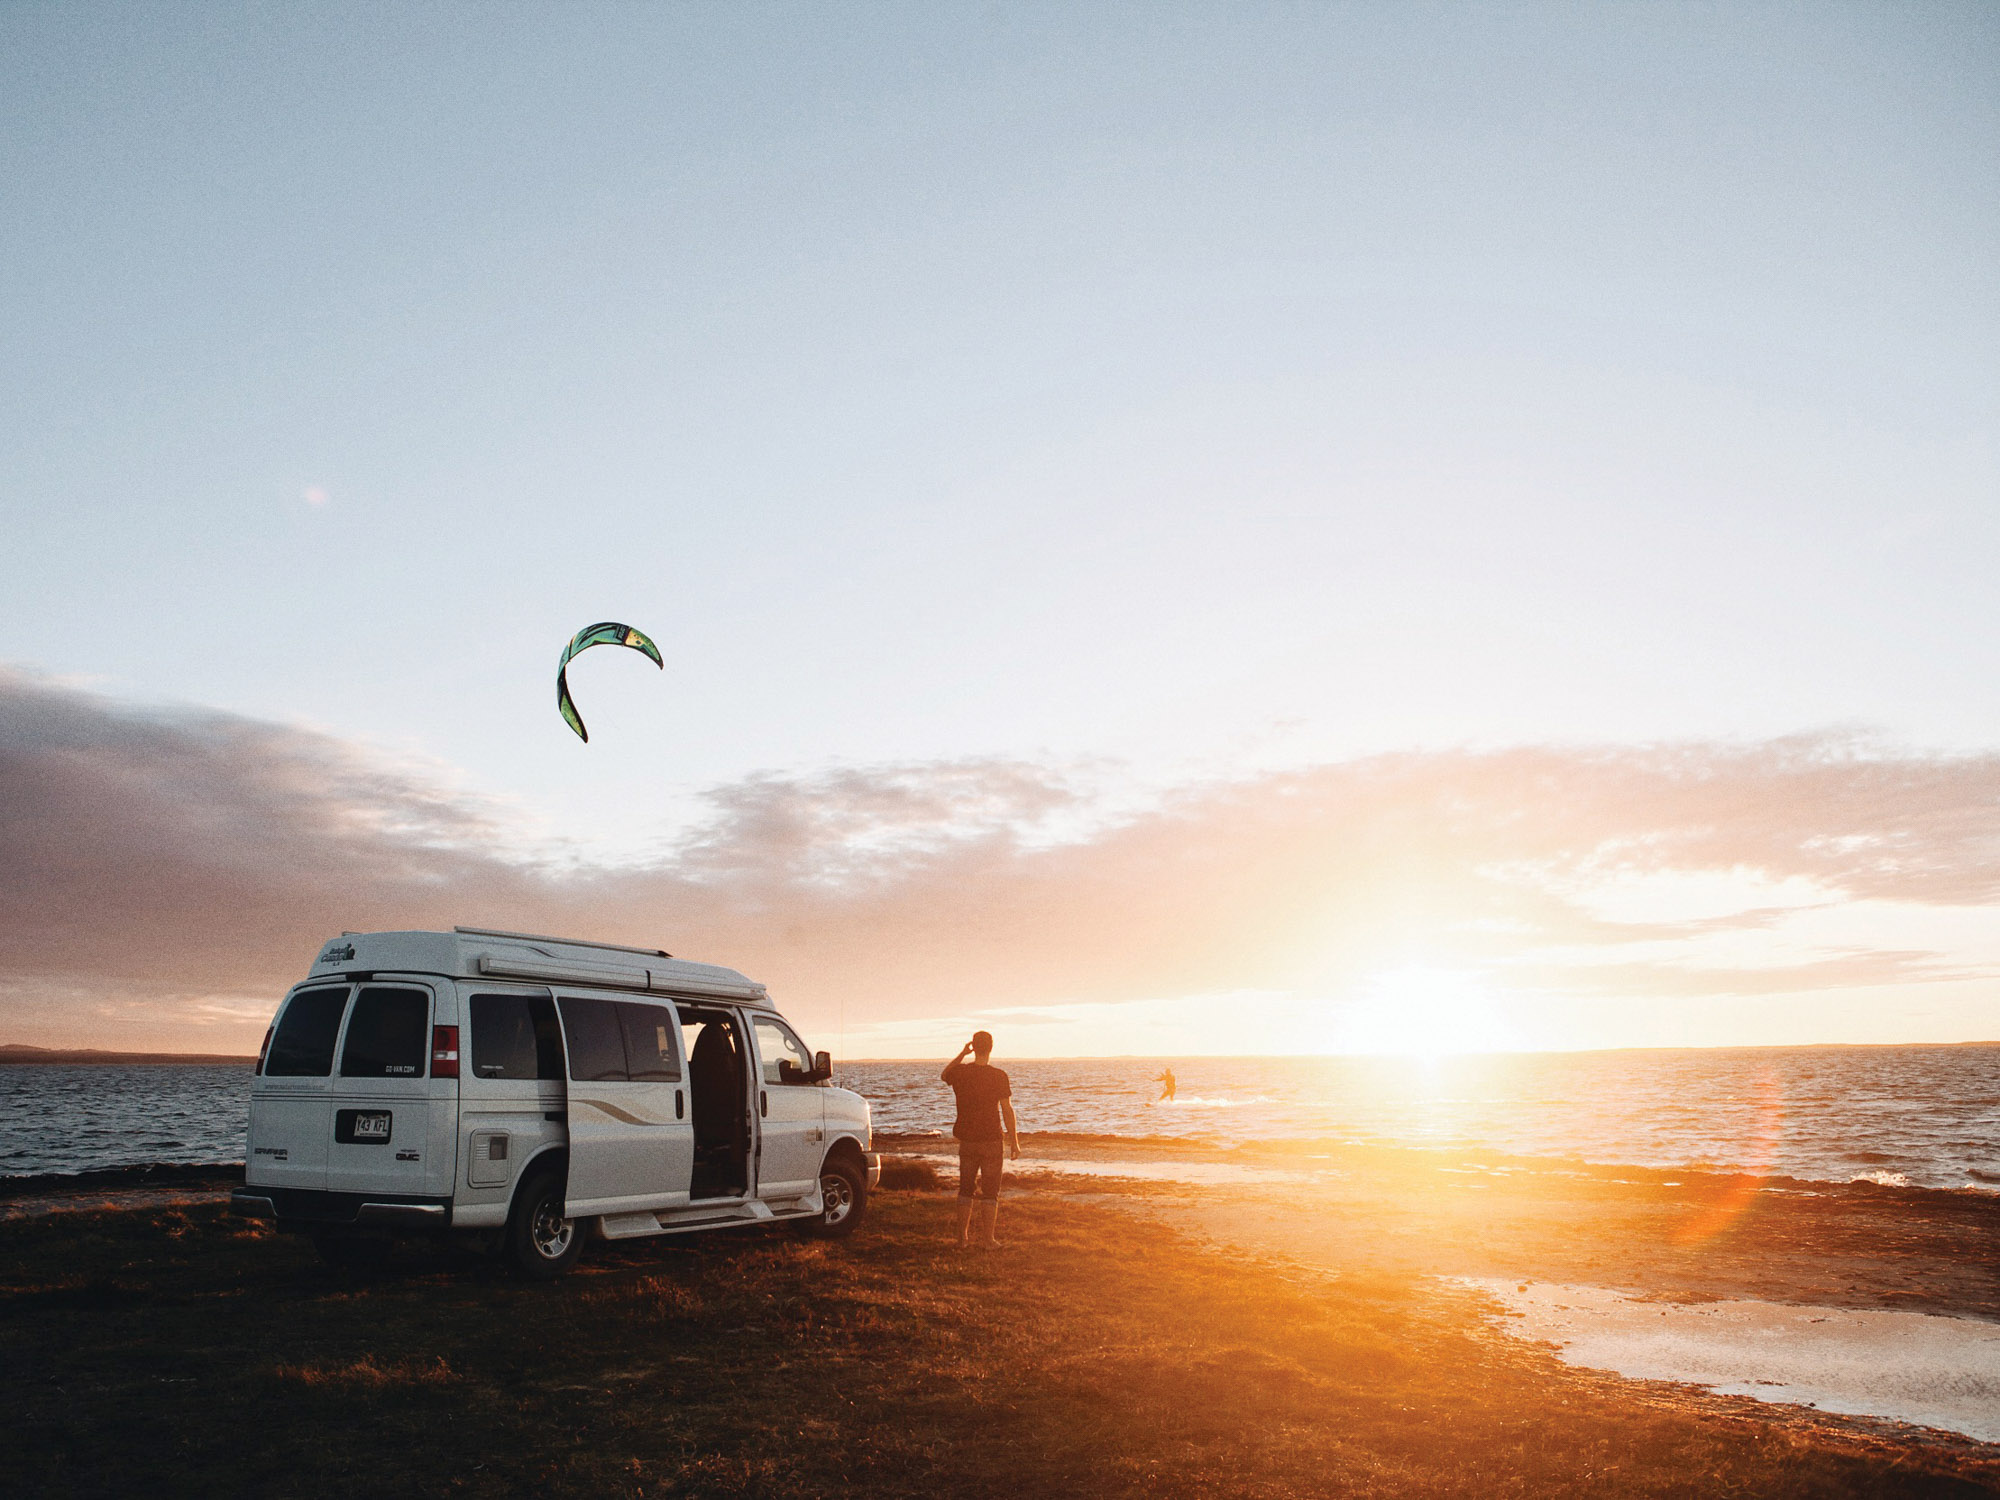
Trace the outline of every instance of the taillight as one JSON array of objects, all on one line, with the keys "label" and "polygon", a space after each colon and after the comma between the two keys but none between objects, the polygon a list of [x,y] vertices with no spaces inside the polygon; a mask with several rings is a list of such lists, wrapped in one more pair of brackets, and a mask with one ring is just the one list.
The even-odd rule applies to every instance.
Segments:
[{"label": "taillight", "polygon": [[274,1029],[268,1026],[261,1045],[255,1069],[255,1073],[259,1075],[263,1073]]},{"label": "taillight", "polygon": [[436,1078],[459,1078],[459,1044],[457,1026],[434,1026],[431,1060],[431,1077]]}]

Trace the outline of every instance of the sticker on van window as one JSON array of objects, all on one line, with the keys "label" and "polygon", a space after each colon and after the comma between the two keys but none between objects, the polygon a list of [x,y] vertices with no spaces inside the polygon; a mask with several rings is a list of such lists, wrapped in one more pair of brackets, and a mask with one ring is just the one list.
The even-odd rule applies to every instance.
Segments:
[{"label": "sticker on van window", "polygon": [[321,964],[352,961],[356,954],[356,950],[353,944],[348,942],[341,942],[328,945],[317,962]]}]

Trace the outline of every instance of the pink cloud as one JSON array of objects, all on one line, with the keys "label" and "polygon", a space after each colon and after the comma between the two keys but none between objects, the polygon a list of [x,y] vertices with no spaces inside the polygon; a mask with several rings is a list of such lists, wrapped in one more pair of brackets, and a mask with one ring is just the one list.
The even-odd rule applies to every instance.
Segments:
[{"label": "pink cloud", "polygon": [[[1861,950],[1760,970],[1632,960],[1618,949],[1768,923],[1768,912],[1671,925],[1607,921],[1562,894],[1566,883],[1613,873],[1721,869],[1809,879],[1837,898],[1987,906],[2000,899],[2000,756],[1886,755],[1845,740],[1394,754],[1182,790],[1151,811],[1062,844],[1029,836],[1078,799],[1049,769],[1010,761],[943,762],[745,780],[710,793],[711,816],[652,868],[553,871],[498,858],[496,828],[480,812],[320,735],[212,713],[134,711],[67,687],[0,676],[0,966],[16,997],[108,993],[167,1018],[192,995],[278,993],[324,937],[341,929],[487,924],[645,942],[752,971],[793,1002],[880,1021],[1058,1001],[1106,1001],[1256,988],[1328,991],[1409,958],[1501,966],[1550,989],[1607,996],[1758,994],[1778,987],[1926,981],[1975,973],[1945,954]],[[1551,947],[1583,953],[1558,965],[1534,956]]]}]

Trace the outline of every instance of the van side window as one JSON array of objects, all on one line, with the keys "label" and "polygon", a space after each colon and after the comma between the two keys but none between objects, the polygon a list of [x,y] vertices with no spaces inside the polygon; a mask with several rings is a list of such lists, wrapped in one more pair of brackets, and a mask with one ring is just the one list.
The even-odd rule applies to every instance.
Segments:
[{"label": "van side window", "polygon": [[345,987],[307,990],[294,994],[273,1039],[265,1069],[266,1076],[325,1077],[331,1073],[335,1042],[350,990]]},{"label": "van side window", "polygon": [[553,1001],[546,995],[475,995],[470,998],[472,1071],[474,1077],[490,1079],[559,1080],[564,1075],[562,1042]]},{"label": "van side window", "polygon": [[581,1081],[622,1081],[628,1078],[624,1043],[615,1003],[601,999],[565,996],[560,999],[562,1020],[568,1043],[570,1078]]},{"label": "van side window", "polygon": [[429,1048],[429,996],[425,991],[403,988],[363,987],[355,1003],[342,1053],[341,1072],[343,1077],[419,1077],[425,1074]]},{"label": "van side window", "polygon": [[629,1076],[636,1081],[678,1081],[682,1075],[675,1037],[674,1017],[668,1007],[639,1003],[619,1003],[616,1007],[622,1025]]},{"label": "van side window", "polygon": [[812,1057],[786,1026],[768,1017],[758,1016],[753,1021],[763,1078],[766,1083],[777,1084],[784,1082],[780,1075],[781,1061],[790,1061],[803,1072],[810,1073],[813,1065]]}]

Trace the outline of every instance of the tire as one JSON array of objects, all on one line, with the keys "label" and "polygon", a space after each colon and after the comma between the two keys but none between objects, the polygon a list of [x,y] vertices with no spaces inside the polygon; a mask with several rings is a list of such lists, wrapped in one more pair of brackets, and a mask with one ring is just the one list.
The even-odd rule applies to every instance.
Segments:
[{"label": "tire", "polygon": [[505,1249],[508,1262],[521,1274],[533,1280],[551,1280],[569,1270],[581,1255],[585,1236],[583,1222],[563,1216],[565,1187],[562,1175],[551,1170],[533,1173],[518,1190],[505,1232]]},{"label": "tire", "polygon": [[852,1234],[865,1216],[868,1191],[866,1173],[860,1165],[845,1157],[829,1157],[822,1166],[820,1178],[824,1208],[820,1214],[801,1222],[806,1233],[822,1239],[840,1239]]}]

